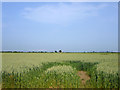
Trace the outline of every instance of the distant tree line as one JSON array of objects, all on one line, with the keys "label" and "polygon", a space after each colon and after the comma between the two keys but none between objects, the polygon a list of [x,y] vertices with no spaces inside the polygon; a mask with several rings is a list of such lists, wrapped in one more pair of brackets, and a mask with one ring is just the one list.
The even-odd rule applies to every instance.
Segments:
[{"label": "distant tree line", "polygon": [[[54,53],[54,52],[41,51],[0,51],[0,52],[5,53]],[[61,53],[63,51],[61,50],[57,51],[59,52],[55,51],[55,53],[58,53],[58,52]]]},{"label": "distant tree line", "polygon": [[[62,51],[63,50],[57,50],[59,51],[56,50],[52,52],[42,51],[0,51],[0,52],[5,53],[63,53],[64,52]],[[82,52],[65,52],[64,53],[117,53],[119,52],[112,52],[108,51],[100,52],[93,51],[89,52],[86,51]]]}]

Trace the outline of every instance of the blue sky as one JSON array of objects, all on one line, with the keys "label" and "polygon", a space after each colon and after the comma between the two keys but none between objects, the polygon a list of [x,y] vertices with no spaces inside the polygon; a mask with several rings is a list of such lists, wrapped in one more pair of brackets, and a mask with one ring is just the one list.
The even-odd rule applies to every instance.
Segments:
[{"label": "blue sky", "polygon": [[3,3],[2,10],[2,25],[3,23],[2,32],[2,40],[3,50],[18,50],[29,51],[34,50],[53,51],[61,49],[64,51],[71,51],[75,52],[82,51],[117,51],[118,49],[118,11],[117,2],[105,2],[101,3],[101,2],[96,3],[94,2],[89,2],[83,3],[81,2],[77,3],[63,2],[65,3],[55,2],[34,2],[36,3],[30,2],[15,2],[17,3],[10,2],[6,3]]}]

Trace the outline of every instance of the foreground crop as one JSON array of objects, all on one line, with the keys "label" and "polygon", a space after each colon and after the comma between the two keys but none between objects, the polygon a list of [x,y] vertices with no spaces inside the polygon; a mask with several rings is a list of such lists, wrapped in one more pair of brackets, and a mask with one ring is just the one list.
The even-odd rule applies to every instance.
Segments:
[{"label": "foreground crop", "polygon": [[[97,71],[96,66],[98,63],[83,62],[77,61],[68,61],[64,62],[53,62],[43,63],[42,66],[38,67],[29,68],[28,70],[25,70],[21,73],[12,72],[12,73],[3,72],[2,75],[3,82],[2,83],[2,88],[119,88],[120,86],[118,83],[119,80],[118,73],[110,74],[111,73],[106,73],[102,71]],[[81,77],[78,75],[78,71],[86,71],[90,78],[91,79],[86,80],[84,84],[83,85]]]}]

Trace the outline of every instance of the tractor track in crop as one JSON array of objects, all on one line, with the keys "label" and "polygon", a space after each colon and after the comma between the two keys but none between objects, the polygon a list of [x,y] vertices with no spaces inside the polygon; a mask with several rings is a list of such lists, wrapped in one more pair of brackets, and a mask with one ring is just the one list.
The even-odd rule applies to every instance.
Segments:
[{"label": "tractor track in crop", "polygon": [[86,81],[90,80],[90,76],[86,74],[88,73],[84,71],[78,71],[77,75],[81,78],[83,86],[84,85],[86,84]]}]

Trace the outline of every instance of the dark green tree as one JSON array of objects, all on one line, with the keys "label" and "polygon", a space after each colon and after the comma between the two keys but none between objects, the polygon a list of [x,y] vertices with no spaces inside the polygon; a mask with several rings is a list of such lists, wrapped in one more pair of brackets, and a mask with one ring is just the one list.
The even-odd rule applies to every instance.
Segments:
[{"label": "dark green tree", "polygon": [[57,51],[54,52],[57,53]]},{"label": "dark green tree", "polygon": [[61,51],[63,50],[59,50],[59,53],[63,52]]}]

